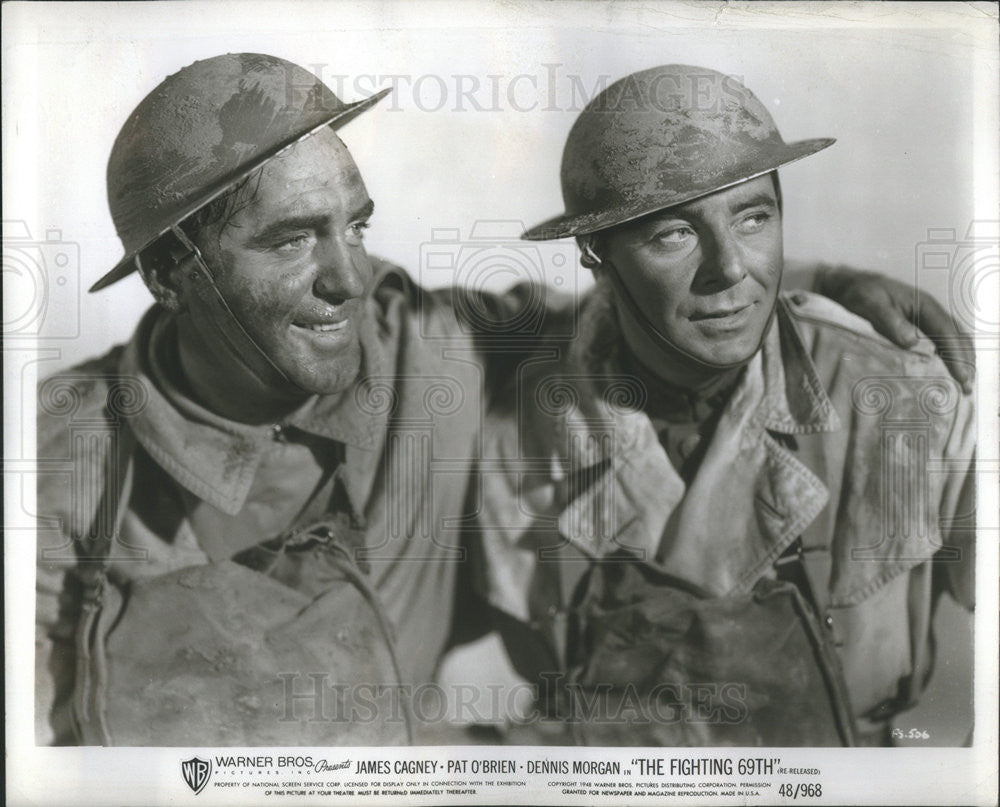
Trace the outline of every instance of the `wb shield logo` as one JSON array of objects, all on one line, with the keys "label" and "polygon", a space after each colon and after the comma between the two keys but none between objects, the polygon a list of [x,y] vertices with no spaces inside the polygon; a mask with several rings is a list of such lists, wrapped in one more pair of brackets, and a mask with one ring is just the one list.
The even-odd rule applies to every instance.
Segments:
[{"label": "wb shield logo", "polygon": [[183,777],[185,781],[195,794],[199,794],[209,781],[211,774],[211,762],[194,757],[181,763]]}]

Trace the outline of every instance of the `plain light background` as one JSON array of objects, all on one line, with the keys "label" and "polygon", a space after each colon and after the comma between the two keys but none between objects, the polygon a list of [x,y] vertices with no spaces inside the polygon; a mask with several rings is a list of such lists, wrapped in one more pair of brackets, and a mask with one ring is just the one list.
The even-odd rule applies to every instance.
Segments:
[{"label": "plain light background", "polygon": [[[995,138],[987,142],[988,161],[972,159],[984,135],[973,126],[982,98],[995,107],[995,47],[951,20],[960,12],[946,4],[807,4],[413,3],[191,3],[7,4],[4,9],[4,318],[20,327],[7,335],[7,349],[38,347],[32,371],[14,382],[49,374],[126,340],[151,299],[136,276],[93,296],[84,291],[122,256],[103,192],[105,165],[115,134],[135,105],[166,76],[192,61],[225,52],[258,51],[283,57],[313,69],[349,102],[396,82],[396,93],[341,131],[378,205],[368,238],[370,252],[396,261],[429,286],[461,281],[423,267],[422,251],[448,229],[466,237],[478,221],[510,221],[530,225],[562,210],[557,172],[563,143],[578,110],[600,87],[636,70],[673,61],[701,65],[739,76],[770,110],[786,140],[833,136],[838,144],[782,171],[787,256],[847,263],[918,283],[949,303],[957,303],[953,274],[921,263],[928,234],[956,233],[959,249],[976,215],[975,190],[995,214]],[[969,639],[963,615],[943,609],[941,665],[934,692],[906,727],[931,721],[955,743],[968,721]],[[545,266],[572,247],[542,247]],[[973,68],[985,58],[991,85]],[[582,269],[569,282],[586,287]],[[498,272],[497,286],[514,280]],[[20,397],[33,383],[7,394]]]}]

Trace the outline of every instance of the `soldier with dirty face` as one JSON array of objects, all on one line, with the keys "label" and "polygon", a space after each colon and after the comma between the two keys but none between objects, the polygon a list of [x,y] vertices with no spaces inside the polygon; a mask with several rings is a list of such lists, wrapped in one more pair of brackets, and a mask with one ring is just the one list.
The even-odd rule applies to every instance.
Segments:
[{"label": "soldier with dirty face", "polygon": [[972,406],[926,338],[909,351],[879,336],[869,324],[828,299],[806,292],[783,293],[783,205],[777,170],[834,144],[827,138],[786,143],[759,99],[734,79],[705,68],[671,64],[636,73],[607,88],[584,109],[570,133],[562,160],[565,212],[527,231],[525,239],[576,238],[597,285],[582,304],[578,337],[554,360],[536,362],[511,384],[488,416],[480,542],[484,565],[482,588],[519,672],[540,686],[539,713],[569,740],[598,745],[716,745],[771,746],[888,744],[892,717],[916,703],[934,665],[931,614],[945,591],[972,608],[972,461],[975,438]]},{"label": "soldier with dirty face", "polygon": [[[406,686],[430,682],[449,641],[460,583],[469,575],[457,542],[482,424],[484,387],[502,388],[490,356],[513,356],[502,335],[465,321],[447,289],[432,294],[417,289],[402,270],[367,256],[363,233],[376,206],[338,130],[385,95],[345,104],[307,70],[266,54],[230,54],[196,62],[164,80],[134,110],[114,143],[108,169],[108,203],[126,254],[91,290],[100,290],[138,270],[155,299],[128,345],[44,381],[39,389],[39,532],[36,718],[38,743],[150,745],[377,745],[423,741],[405,696]],[[607,244],[608,261],[636,267],[628,281],[679,347],[706,361],[738,362],[766,327],[780,269],[780,241],[761,213],[778,216],[766,179],[752,195],[755,224],[772,234],[744,294],[726,293],[707,308],[685,298],[657,309],[661,279],[629,235],[615,236]],[[900,316],[898,286],[868,277],[860,282],[889,296],[873,317],[885,324]],[[482,300],[494,323],[518,316],[524,298],[515,293]],[[695,200],[696,221],[717,222],[723,209]],[[665,240],[682,243],[686,230]]]},{"label": "soldier with dirty face", "polygon": [[[475,358],[475,346],[442,295],[420,295],[403,272],[367,256],[363,237],[375,204],[338,130],[386,94],[347,105],[305,69],[272,56],[238,53],[199,61],[169,77],[134,110],[115,142],[108,169],[109,206],[127,254],[93,289],[98,290],[138,269],[156,300],[128,345],[42,383],[39,398],[41,456],[73,457],[73,479],[42,477],[38,508],[61,528],[40,538],[37,715],[41,740],[123,745],[381,745],[416,742],[404,688],[431,680],[451,627],[458,553],[455,534],[430,528],[463,513],[464,485],[480,426],[480,375],[473,363],[444,358],[449,348]],[[457,485],[432,485],[430,449],[449,460]],[[73,423],[97,423],[104,438],[73,448]],[[78,402],[71,419],[58,403],[68,395]],[[98,493],[94,501],[79,495],[80,484]]]}]

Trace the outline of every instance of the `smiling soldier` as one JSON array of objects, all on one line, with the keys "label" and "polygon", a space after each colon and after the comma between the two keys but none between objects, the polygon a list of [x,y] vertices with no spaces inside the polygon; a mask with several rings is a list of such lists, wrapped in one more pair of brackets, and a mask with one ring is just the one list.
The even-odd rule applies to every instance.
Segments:
[{"label": "smiling soldier", "polygon": [[[125,256],[92,290],[102,289],[137,269],[156,300],[127,346],[43,381],[39,391],[39,534],[36,722],[38,742],[171,745],[376,745],[414,741],[405,698],[392,698],[400,685],[429,683],[448,641],[460,566],[453,524],[461,523],[481,424],[481,386],[496,384],[497,369],[485,366],[484,338],[504,337],[459,320],[449,291],[422,293],[399,270],[367,257],[362,235],[374,208],[356,163],[335,132],[385,95],[346,105],[308,71],[272,56],[239,53],[198,61],[166,79],[134,110],[115,141],[108,167],[108,197]],[[679,299],[677,314],[694,335],[711,335],[709,362],[739,359],[769,318],[780,254],[768,255],[753,296],[723,295],[708,309]],[[518,314],[521,296],[481,299],[493,324]],[[745,217],[763,228],[765,181]],[[893,302],[872,310],[886,322],[900,315]],[[679,330],[674,339],[696,352],[702,346]],[[626,260],[631,241],[618,241],[614,260]],[[697,215],[714,222],[721,212],[698,208]],[[867,289],[893,288],[869,277]],[[435,457],[447,463],[435,481]]]},{"label": "smiling soldier", "polygon": [[630,75],[596,97],[577,119],[564,150],[561,179],[567,212],[526,232],[528,240],[576,237],[597,284],[582,308],[579,333],[565,360],[533,363],[509,391],[519,404],[493,408],[488,424],[483,516],[484,588],[517,668],[543,687],[542,714],[568,720],[578,740],[594,744],[775,746],[888,743],[891,717],[917,702],[933,664],[931,614],[945,589],[971,608],[972,539],[970,525],[974,431],[970,397],[962,395],[928,341],[903,351],[831,301],[804,292],[778,293],[783,270],[782,198],[776,169],[831,146],[831,138],[784,143],[765,107],[734,79],[704,68],[672,65]]},{"label": "smiling soldier", "polygon": [[[368,259],[362,239],[374,206],[352,156],[335,132],[386,94],[346,105],[308,71],[275,57],[243,53],[198,61],[165,80],[134,111],[116,140],[108,167],[109,203],[126,255],[93,289],[101,289],[137,269],[157,300],[126,347],[42,382],[39,404],[40,456],[72,460],[72,474],[42,477],[38,506],[60,529],[40,533],[38,721],[40,741],[164,745],[373,745],[412,741],[404,703],[378,700],[373,688],[430,681],[451,626],[455,543],[427,526],[462,513],[465,484],[431,485],[428,446],[451,461],[451,478],[461,480],[479,430],[479,373],[466,362],[442,359],[445,347],[472,349],[447,308],[426,296],[419,325],[415,293],[405,276]],[[370,686],[364,715],[350,709],[355,699],[332,688],[346,684]],[[97,437],[73,443],[86,423]]]}]

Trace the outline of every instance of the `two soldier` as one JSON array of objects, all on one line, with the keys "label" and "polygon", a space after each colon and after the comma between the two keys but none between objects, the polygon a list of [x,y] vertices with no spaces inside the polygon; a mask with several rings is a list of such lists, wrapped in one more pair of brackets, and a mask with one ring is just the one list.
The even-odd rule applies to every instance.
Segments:
[{"label": "two soldier", "polygon": [[[580,305],[584,330],[563,364],[523,375],[505,338],[450,303],[450,292],[422,292],[400,270],[367,257],[362,234],[375,206],[337,130],[382,97],[347,105],[307,71],[270,55],[238,54],[199,61],[167,79],[137,107],[117,138],[109,166],[109,202],[126,254],[95,290],[138,269],[157,301],[127,345],[41,385],[39,456],[74,458],[77,489],[53,478],[39,483],[39,512],[61,526],[40,534],[36,714],[40,743],[358,745],[422,741],[405,703],[390,694],[433,678],[468,571],[454,525],[465,522],[482,434],[488,456],[557,458],[557,477],[534,480],[543,500],[528,502],[516,464],[484,479],[479,535],[488,582],[484,589],[523,672],[525,647],[547,647],[540,671],[573,672],[581,686],[631,683],[640,666],[611,671],[602,614],[637,579],[646,605],[684,592],[686,613],[708,614],[764,597],[756,631],[797,630],[788,658],[805,664],[807,683],[792,691],[780,681],[768,697],[804,701],[826,686],[821,728],[783,743],[880,741],[883,718],[858,729],[859,716],[891,700],[890,711],[915,698],[929,663],[927,616],[940,581],[930,562],[941,542],[933,524],[955,509],[953,489],[931,491],[930,537],[880,544],[872,526],[883,500],[851,498],[872,491],[877,426],[852,410],[852,386],[870,374],[948,380],[925,344],[909,352],[876,338],[863,324],[827,300],[778,297],[782,263],[777,168],[830,143],[783,144],[763,107],[740,86],[707,112],[685,104],[684,88],[662,109],[650,86],[683,83],[691,68],[665,68],[629,77],[645,94],[622,108],[617,84],[590,104],[570,138],[563,166],[567,213],[528,236],[580,236],[584,262],[599,276],[596,290]],[[373,720],[287,713],[288,692],[341,693],[344,684],[381,691]],[[930,455],[968,461],[968,401],[932,417]],[[609,427],[586,437],[536,394],[568,378],[576,384],[583,428]],[[696,649],[709,667],[675,664],[666,683],[717,679],[729,658],[716,644]],[[57,399],[68,392],[78,401],[76,416],[107,426],[113,439],[76,444]],[[877,675],[852,672],[871,649],[870,619],[890,624],[893,640]],[[523,300],[515,293],[481,299],[497,320],[516,317]],[[655,742],[727,742],[729,736],[666,731]],[[609,402],[605,380],[625,377],[631,400]],[[750,721],[761,739],[781,740],[763,710]],[[892,292],[891,282],[849,274],[858,286]],[[786,557],[813,588],[776,571]],[[826,575],[795,559],[811,552],[824,559]],[[888,305],[872,314],[887,328],[900,313]],[[857,564],[854,552],[874,545],[882,553]],[[678,616],[651,629],[671,638]],[[431,457],[448,457],[446,484]],[[626,738],[599,733],[587,739],[620,743]],[[518,421],[514,400],[532,398]],[[760,679],[744,673],[755,698]]]}]

